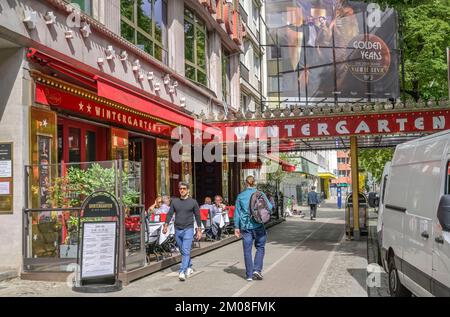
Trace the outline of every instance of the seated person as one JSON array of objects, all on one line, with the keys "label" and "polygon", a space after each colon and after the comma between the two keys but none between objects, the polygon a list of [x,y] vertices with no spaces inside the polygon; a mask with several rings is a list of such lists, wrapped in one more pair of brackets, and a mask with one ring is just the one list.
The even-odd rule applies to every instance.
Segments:
[{"label": "seated person", "polygon": [[162,199],[162,203],[159,209],[159,214],[167,214],[169,212],[170,208],[170,197],[168,196],[163,196]]},{"label": "seated person", "polygon": [[220,195],[216,195],[214,201],[214,203],[211,209],[210,209],[211,227],[208,231],[207,234],[208,237],[218,240],[220,240],[221,235],[224,224],[223,213],[226,212],[226,207],[223,203],[222,198]]},{"label": "seated person", "polygon": [[157,212],[161,206],[162,204],[162,198],[161,196],[157,196],[153,205],[151,205],[148,209],[148,213],[149,215],[153,214],[157,214]]},{"label": "seated person", "polygon": [[200,206],[200,209],[209,209],[213,206],[211,197],[207,196],[206,196],[204,200],[204,204]]},{"label": "seated person", "polygon": [[[206,209],[211,210],[212,206],[213,206],[211,197],[207,196],[206,196],[204,200],[204,204],[199,207],[201,209]],[[208,222],[209,222],[211,218],[206,221],[203,221],[203,225],[205,228],[208,227]]]}]

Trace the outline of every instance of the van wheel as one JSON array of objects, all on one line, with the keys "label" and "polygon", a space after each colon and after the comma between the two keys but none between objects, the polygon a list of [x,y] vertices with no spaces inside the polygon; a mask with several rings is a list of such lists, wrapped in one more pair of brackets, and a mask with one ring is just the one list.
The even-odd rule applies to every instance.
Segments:
[{"label": "van wheel", "polygon": [[397,270],[395,266],[394,256],[390,256],[389,261],[389,277],[388,275],[389,283],[389,287],[390,295],[393,297],[409,297],[411,296],[411,292],[402,285],[399,279]]}]

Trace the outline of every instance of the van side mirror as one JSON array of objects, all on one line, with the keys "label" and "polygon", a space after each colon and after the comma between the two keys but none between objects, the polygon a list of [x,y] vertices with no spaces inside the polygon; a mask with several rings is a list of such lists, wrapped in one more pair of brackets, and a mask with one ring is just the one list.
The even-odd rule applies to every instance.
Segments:
[{"label": "van side mirror", "polygon": [[437,215],[437,217],[441,226],[444,231],[450,232],[450,195],[443,195],[440,200]]}]

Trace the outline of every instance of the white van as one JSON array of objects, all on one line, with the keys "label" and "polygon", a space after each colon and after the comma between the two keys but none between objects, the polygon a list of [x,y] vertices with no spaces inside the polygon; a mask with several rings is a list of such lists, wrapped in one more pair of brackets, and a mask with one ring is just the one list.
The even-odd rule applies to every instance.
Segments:
[{"label": "white van", "polygon": [[380,191],[378,195],[379,198],[378,203],[378,212],[377,231],[378,253],[378,264],[382,266],[381,254],[382,242],[383,220],[384,208],[386,192],[387,183],[389,178],[389,174],[391,163],[389,160],[385,165],[383,170],[380,187]]},{"label": "white van", "polygon": [[450,155],[450,129],[446,131],[408,142],[397,146],[392,161],[389,173],[384,200],[382,240],[382,260],[383,266],[389,275],[389,287],[392,296],[406,296],[412,293],[417,296],[450,296]]}]

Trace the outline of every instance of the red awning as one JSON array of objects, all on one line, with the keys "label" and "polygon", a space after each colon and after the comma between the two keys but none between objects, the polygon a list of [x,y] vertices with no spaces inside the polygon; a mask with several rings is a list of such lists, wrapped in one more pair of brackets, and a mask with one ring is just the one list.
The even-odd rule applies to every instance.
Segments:
[{"label": "red awning", "polygon": [[[65,74],[84,84],[92,88],[97,90],[97,95],[110,100],[121,104],[135,110],[142,112],[151,116],[173,124],[187,127],[193,130],[195,119],[190,115],[155,100],[141,92],[139,88],[131,88],[125,87],[126,83],[121,84],[119,79],[115,82],[99,76],[87,70],[90,67],[74,67],[69,57],[62,59],[56,58],[31,47],[26,57],[31,61],[47,66]],[[204,130],[211,126],[207,124],[203,123],[201,129]]]},{"label": "red awning", "polygon": [[129,107],[148,114],[155,117],[161,118],[172,123],[194,129],[194,118],[191,116],[156,102],[152,100],[148,97],[140,93],[136,90],[132,90],[118,84],[109,81],[103,78],[97,78],[97,92],[99,96],[109,99]]}]

